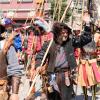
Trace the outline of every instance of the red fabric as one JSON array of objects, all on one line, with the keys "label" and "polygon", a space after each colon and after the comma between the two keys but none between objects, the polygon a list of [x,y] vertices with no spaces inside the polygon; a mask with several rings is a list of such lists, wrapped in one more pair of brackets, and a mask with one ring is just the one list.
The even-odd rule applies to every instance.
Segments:
[{"label": "red fabric", "polygon": [[47,40],[51,40],[53,37],[53,35],[50,31],[47,36]]},{"label": "red fabric", "polygon": [[36,46],[36,52],[40,51],[44,42],[44,41],[48,41],[52,39],[53,38],[53,34],[50,32],[45,35],[41,36],[39,36],[38,39]]},{"label": "red fabric", "polygon": [[89,86],[88,77],[87,76],[86,69],[86,65],[84,64],[82,64],[83,72],[83,76],[86,86]]},{"label": "red fabric", "polygon": [[30,55],[32,54],[32,50],[31,50],[33,39],[33,34],[35,33],[31,32],[30,33],[30,34],[28,38],[28,43],[27,54]]},{"label": "red fabric", "polygon": [[34,51],[39,52],[41,50],[42,46],[41,40],[41,36],[38,36],[37,38],[36,49],[35,47],[36,50]]},{"label": "red fabric", "polygon": [[100,82],[100,73],[97,67],[96,62],[92,62],[94,63],[91,63],[95,77],[96,81],[99,82]]},{"label": "red fabric", "polygon": [[74,54],[76,59],[78,59],[80,55],[79,49],[78,48],[74,50]]},{"label": "red fabric", "polygon": [[[36,42],[35,52],[39,52],[41,49],[44,42],[44,41],[48,41],[52,39],[53,38],[53,34],[50,32],[45,35],[41,36],[41,35],[36,37],[37,36],[35,36],[37,39],[37,40],[33,42]],[[31,49],[33,40],[34,34],[35,33],[31,32],[28,38],[28,43],[27,54],[30,55],[32,54],[32,50]]]}]

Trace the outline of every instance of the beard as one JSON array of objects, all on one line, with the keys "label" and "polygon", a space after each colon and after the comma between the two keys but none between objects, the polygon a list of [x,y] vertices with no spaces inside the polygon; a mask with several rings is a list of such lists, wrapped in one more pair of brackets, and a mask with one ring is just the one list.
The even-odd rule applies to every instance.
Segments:
[{"label": "beard", "polygon": [[57,36],[59,37],[55,38],[55,41],[60,45],[61,45],[67,41],[68,39],[68,35],[67,37],[63,36]]},{"label": "beard", "polygon": [[62,40],[63,42],[67,41],[68,37],[63,37]]},{"label": "beard", "polygon": [[57,43],[61,45],[62,43],[63,45],[63,38],[64,37],[60,36],[56,38]]}]

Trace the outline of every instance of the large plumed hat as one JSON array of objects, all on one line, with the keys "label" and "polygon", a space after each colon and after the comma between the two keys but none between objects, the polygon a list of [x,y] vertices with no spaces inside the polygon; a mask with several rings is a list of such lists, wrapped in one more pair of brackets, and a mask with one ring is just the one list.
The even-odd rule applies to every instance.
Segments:
[{"label": "large plumed hat", "polygon": [[34,24],[38,25],[38,26],[43,28],[46,32],[49,32],[50,30],[48,23],[44,20],[45,19],[39,18],[37,17],[34,22]]}]

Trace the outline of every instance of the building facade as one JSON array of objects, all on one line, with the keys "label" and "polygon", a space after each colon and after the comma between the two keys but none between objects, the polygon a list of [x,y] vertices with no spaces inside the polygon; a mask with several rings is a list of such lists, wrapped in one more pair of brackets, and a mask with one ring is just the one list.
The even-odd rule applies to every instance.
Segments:
[{"label": "building facade", "polygon": [[[47,12],[46,13],[50,11],[51,6],[49,2],[48,1],[50,0],[44,0],[46,1],[42,0],[0,0],[0,16],[11,18],[14,20],[18,20],[19,22],[19,20],[23,21],[21,20],[25,21],[27,19],[28,20],[32,19],[33,16],[38,16],[39,14],[39,12],[41,9],[45,11],[43,12]],[[41,2],[45,1],[44,2],[44,3]]]}]

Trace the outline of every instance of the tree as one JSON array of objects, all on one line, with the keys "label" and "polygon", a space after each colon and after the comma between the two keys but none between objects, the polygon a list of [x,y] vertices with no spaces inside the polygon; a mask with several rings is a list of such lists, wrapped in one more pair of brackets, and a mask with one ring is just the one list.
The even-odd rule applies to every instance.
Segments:
[{"label": "tree", "polygon": [[[58,21],[60,20],[62,16],[67,5],[67,3],[66,5],[67,0],[51,0],[51,18],[52,16],[53,20]],[[67,11],[64,21],[65,22],[67,22],[68,21],[70,16],[71,16],[72,11],[69,7],[68,13]]]}]

